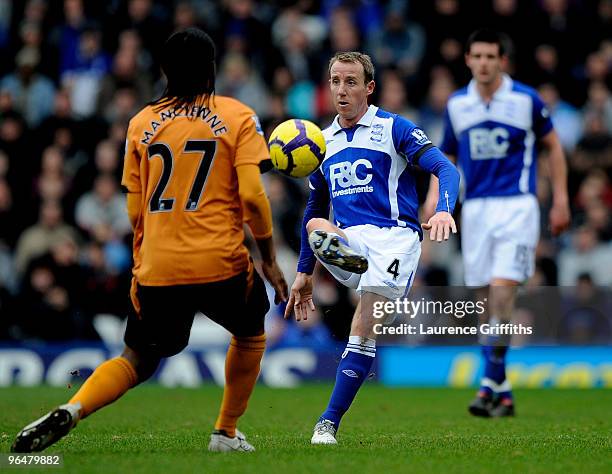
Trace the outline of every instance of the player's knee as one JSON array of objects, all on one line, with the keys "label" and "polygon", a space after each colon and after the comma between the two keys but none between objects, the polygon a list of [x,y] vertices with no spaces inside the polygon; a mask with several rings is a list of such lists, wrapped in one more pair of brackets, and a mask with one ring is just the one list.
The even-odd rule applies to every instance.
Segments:
[{"label": "player's knee", "polygon": [[312,218],[307,222],[306,227],[307,231],[309,234],[313,231],[319,229],[325,229],[329,227],[329,223],[330,222],[325,219],[321,218]]},{"label": "player's knee", "polygon": [[127,346],[126,346],[121,356],[127,360],[132,366],[136,372],[138,377],[138,383],[141,383],[147,380],[154,374],[158,367],[161,360],[160,356],[152,353],[148,353],[145,351],[136,351]]}]

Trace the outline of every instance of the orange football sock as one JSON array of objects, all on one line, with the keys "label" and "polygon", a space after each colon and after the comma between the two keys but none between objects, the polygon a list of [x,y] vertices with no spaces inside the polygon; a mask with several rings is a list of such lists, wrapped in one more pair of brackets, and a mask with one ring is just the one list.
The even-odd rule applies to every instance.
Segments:
[{"label": "orange football sock", "polygon": [[230,437],[234,437],[238,418],[245,412],[247,404],[254,387],[260,371],[260,365],[265,349],[266,336],[264,335],[249,337],[232,337],[226,358],[225,367],[225,388],[220,413],[215,425],[215,429],[225,431]]},{"label": "orange football sock", "polygon": [[137,383],[138,377],[134,368],[124,357],[116,357],[105,362],[96,368],[92,375],[88,378],[75,395],[70,399],[69,403],[81,403],[81,419],[116,400]]}]

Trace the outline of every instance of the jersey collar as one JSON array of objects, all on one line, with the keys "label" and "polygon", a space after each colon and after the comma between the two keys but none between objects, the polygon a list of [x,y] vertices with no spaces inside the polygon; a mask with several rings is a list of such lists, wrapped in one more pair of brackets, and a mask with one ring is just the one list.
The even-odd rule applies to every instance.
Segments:
[{"label": "jersey collar", "polygon": [[[493,95],[493,100],[503,94],[512,90],[513,82],[512,78],[507,74],[504,73],[502,76],[502,82],[500,86]],[[482,101],[482,98],[479,93],[476,86],[476,82],[473,78],[468,85],[468,95],[472,96],[478,100],[478,101]]]},{"label": "jersey collar", "polygon": [[[369,105],[369,106],[366,112],[357,123],[356,125],[366,126],[367,127],[371,126],[374,119],[379,108],[373,105]],[[339,123],[339,115],[336,115],[333,122],[331,126],[332,132],[334,135],[343,129]]]}]

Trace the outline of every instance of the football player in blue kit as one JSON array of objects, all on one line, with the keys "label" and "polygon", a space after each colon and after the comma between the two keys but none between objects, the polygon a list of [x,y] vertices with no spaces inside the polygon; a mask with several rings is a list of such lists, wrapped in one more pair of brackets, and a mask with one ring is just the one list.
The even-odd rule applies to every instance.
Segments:
[{"label": "football player in blue kit", "polygon": [[[463,171],[465,196],[461,217],[461,232],[465,284],[478,289],[477,299],[488,298],[488,320],[490,324],[507,322],[511,320],[517,286],[534,274],[535,252],[540,230],[539,206],[536,196],[536,158],[538,145],[546,151],[549,159],[553,199],[549,219],[551,233],[555,236],[568,227],[570,220],[567,187],[567,168],[562,147],[546,108],[534,89],[514,80],[503,72],[507,61],[503,39],[497,31],[483,29],[472,33],[467,42],[465,59],[473,77],[468,86],[454,93],[448,100],[443,141],[440,148]],[[469,406],[470,413],[477,416],[512,416],[515,412],[511,386],[506,378],[505,361],[511,336],[501,336],[481,338],[485,368],[478,395]],[[432,178],[425,209],[431,214],[438,199],[437,180]]]},{"label": "football player in blue kit", "polygon": [[[309,178],[311,191],[303,219],[302,244],[295,282],[292,287],[285,318],[294,310],[297,320],[306,319],[314,306],[312,298],[312,274],[317,258],[337,280],[358,292],[360,300],[353,317],[349,340],[338,368],[335,385],[327,408],[317,422],[311,440],[311,444],[337,444],[336,435],[342,416],[348,409],[369,372],[376,353],[375,322],[381,322],[373,317],[373,303],[405,297],[413,281],[419,259],[422,228],[429,231],[431,240],[441,242],[457,231],[452,215],[459,187],[459,174],[455,167],[431,142],[424,132],[406,119],[368,104],[368,98],[374,90],[374,69],[370,57],[358,52],[336,53],[329,62],[330,92],[337,114],[332,124],[323,131],[327,147],[325,157],[319,169]],[[434,216],[421,226],[418,219],[418,203],[414,170],[417,166],[439,177],[439,199]],[[334,225],[329,220],[330,203],[333,209]]]}]

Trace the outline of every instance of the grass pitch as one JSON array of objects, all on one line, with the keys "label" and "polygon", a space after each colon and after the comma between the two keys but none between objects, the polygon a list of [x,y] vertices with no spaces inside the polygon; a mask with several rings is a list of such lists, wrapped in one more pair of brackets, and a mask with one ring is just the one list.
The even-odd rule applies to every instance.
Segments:
[{"label": "grass pitch", "polygon": [[[64,454],[64,467],[55,472],[96,473],[135,472],[266,473],[324,472],[332,474],[349,472],[353,474],[397,472],[426,473],[553,472],[612,473],[612,390],[520,390],[517,394],[517,417],[513,419],[478,419],[467,415],[466,406],[473,395],[473,390],[443,389],[394,389],[368,383],[360,392],[354,405],[343,421],[336,447],[310,446],[309,441],[314,423],[327,402],[332,385],[310,385],[294,390],[271,389],[258,386],[240,426],[258,451],[250,454],[209,453],[206,448],[222,394],[221,388],[211,386],[195,389],[168,389],[148,384],[131,391],[119,401],[85,420],[72,433],[47,451]],[[67,399],[75,391],[59,388],[0,388],[0,453],[7,453],[14,436],[21,427]],[[13,472],[27,472],[24,467]],[[36,473],[44,468],[30,469]]]}]

